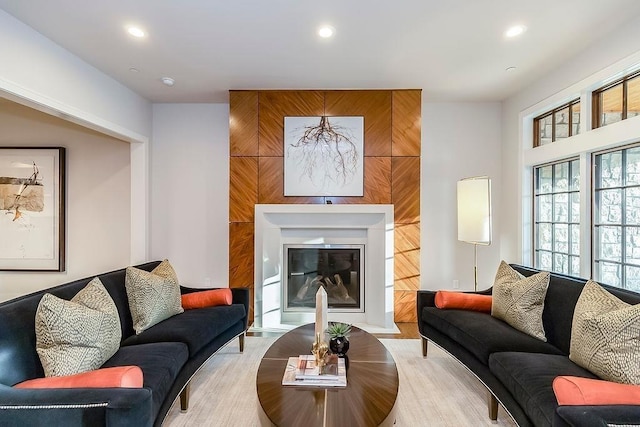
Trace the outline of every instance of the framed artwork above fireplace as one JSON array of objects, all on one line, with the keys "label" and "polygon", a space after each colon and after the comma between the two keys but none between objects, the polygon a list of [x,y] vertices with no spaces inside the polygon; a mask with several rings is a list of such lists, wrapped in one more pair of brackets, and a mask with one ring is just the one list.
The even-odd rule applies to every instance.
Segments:
[{"label": "framed artwork above fireplace", "polygon": [[364,134],[364,117],[359,116],[339,117],[319,116],[321,117],[284,117],[284,143],[285,147],[284,172],[284,196],[364,196],[364,162],[363,158]]}]

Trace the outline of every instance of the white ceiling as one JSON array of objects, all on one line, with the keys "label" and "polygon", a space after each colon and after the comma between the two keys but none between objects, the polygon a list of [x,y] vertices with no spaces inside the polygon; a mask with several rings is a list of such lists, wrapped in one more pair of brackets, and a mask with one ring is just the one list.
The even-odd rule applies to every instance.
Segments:
[{"label": "white ceiling", "polygon": [[[153,102],[227,102],[229,89],[329,89],[422,88],[424,98],[443,100],[501,100],[518,91],[626,21],[640,14],[640,0],[327,0],[319,1],[295,0],[0,0],[0,7],[86,61]],[[517,39],[506,39],[502,33],[514,23],[526,24],[528,31]],[[123,30],[127,24],[136,24],[147,30],[148,38],[141,40],[134,39]],[[330,40],[319,39],[315,31],[324,22],[336,27],[336,35]],[[164,86],[159,80],[168,75],[177,81],[173,87]],[[511,66],[517,67],[514,72],[504,71]]]}]

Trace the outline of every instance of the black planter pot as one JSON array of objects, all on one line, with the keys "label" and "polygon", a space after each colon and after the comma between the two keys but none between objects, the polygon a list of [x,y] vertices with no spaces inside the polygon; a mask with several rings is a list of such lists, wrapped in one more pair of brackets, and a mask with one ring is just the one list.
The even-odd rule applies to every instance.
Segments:
[{"label": "black planter pot", "polygon": [[349,348],[349,340],[345,337],[338,337],[334,338],[331,338],[329,342],[329,347],[332,353],[337,355],[340,357],[344,357],[347,352]]}]

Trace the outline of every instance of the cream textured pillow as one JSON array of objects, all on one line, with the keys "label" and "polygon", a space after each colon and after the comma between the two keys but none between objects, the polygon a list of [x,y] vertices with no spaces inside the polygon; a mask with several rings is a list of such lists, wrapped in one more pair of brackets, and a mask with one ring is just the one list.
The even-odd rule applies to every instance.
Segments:
[{"label": "cream textured pillow", "polygon": [[595,282],[590,280],[585,285],[576,305],[573,318],[570,348],[570,359],[577,364],[606,380],[622,383],[640,385],[640,304],[630,305],[622,301]]},{"label": "cream textured pillow", "polygon": [[117,307],[102,284],[100,279],[96,277],[73,297],[71,301],[66,301],[48,293],[43,296],[37,309],[35,321],[36,349],[47,377],[72,375],[96,369],[109,359],[118,350],[121,339],[121,327]]},{"label": "cream textured pillow", "polygon": [[165,259],[151,273],[134,267],[126,267],[125,285],[135,332],[139,334],[154,325],[172,316],[183,312],[180,290],[176,274],[169,262]]},{"label": "cream textured pillow", "polygon": [[542,320],[545,298],[550,276],[549,272],[541,272],[525,278],[509,266],[506,262],[502,261],[498,269],[495,279],[492,292],[493,299],[491,315],[506,322],[513,327],[534,337],[546,342],[546,338]]}]

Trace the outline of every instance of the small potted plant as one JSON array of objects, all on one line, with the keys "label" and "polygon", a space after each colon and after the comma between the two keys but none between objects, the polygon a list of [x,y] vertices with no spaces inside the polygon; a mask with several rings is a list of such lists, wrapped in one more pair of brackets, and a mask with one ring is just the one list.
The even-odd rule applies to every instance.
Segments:
[{"label": "small potted plant", "polygon": [[327,327],[327,332],[330,338],[329,345],[331,352],[339,356],[339,357],[343,357],[347,352],[349,348],[349,337],[351,330],[351,325],[345,323],[337,322],[333,322]]}]

